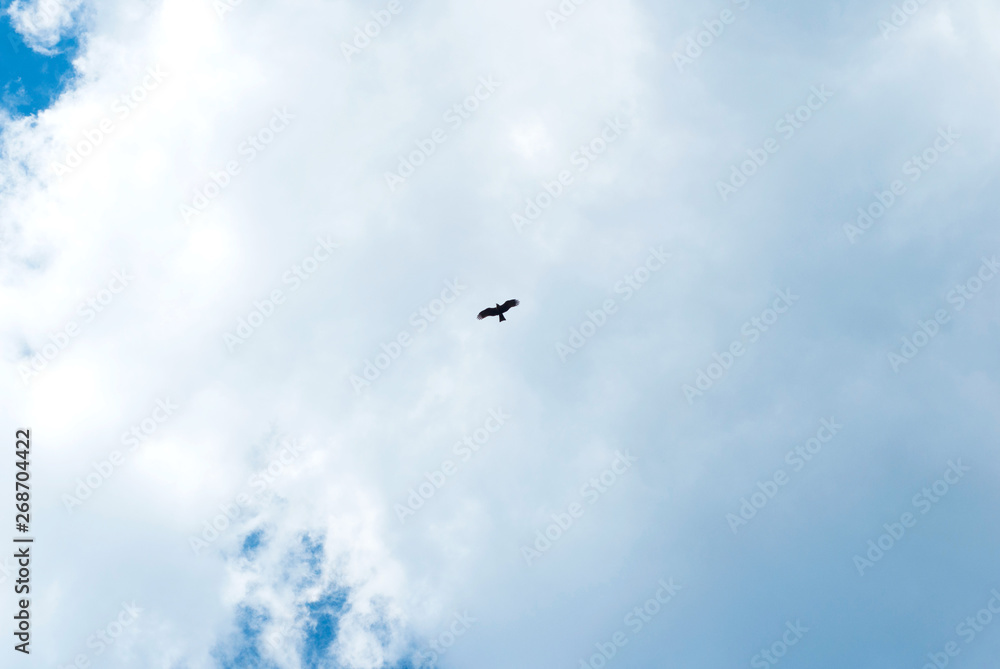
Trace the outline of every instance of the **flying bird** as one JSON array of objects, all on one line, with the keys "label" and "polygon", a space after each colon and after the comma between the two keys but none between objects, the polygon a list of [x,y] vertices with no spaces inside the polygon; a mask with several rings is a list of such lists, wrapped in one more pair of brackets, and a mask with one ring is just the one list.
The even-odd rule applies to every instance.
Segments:
[{"label": "flying bird", "polygon": [[502,322],[506,320],[503,313],[514,307],[519,305],[519,301],[515,299],[511,299],[502,304],[497,303],[495,307],[486,309],[480,312],[477,317],[480,320],[492,316],[499,316],[499,321]]}]

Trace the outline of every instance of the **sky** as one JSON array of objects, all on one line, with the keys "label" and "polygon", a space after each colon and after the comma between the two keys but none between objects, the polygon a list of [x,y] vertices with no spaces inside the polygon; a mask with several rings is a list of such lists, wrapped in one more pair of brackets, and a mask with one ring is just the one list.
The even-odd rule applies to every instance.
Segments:
[{"label": "sky", "polygon": [[[9,537],[31,534],[29,656],[6,635],[3,667],[342,668],[347,669],[689,667],[981,667],[1000,654],[1000,539],[996,538],[1000,273],[997,195],[1000,7],[991,1],[823,2],[576,0],[441,1],[19,0],[3,4],[0,118],[0,416],[11,450],[1,469],[9,505],[16,474],[15,430],[30,429],[30,532],[20,533],[8,506]],[[19,606],[12,541],[0,554],[0,616],[11,622]],[[517,298],[505,322],[475,319],[480,309]]]}]

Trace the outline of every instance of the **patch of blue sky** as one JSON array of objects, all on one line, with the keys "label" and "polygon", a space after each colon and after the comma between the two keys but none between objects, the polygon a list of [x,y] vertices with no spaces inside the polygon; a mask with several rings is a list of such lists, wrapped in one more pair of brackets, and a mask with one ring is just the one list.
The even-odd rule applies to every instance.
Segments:
[{"label": "patch of blue sky", "polygon": [[241,547],[241,555],[251,560],[255,555],[257,550],[262,544],[264,535],[264,531],[261,529],[257,529],[246,536]]},{"label": "patch of blue sky", "polygon": [[275,669],[279,666],[261,655],[260,648],[263,627],[269,620],[268,613],[242,604],[237,609],[235,622],[237,629],[228,639],[218,644],[212,651],[213,658],[221,669]]},{"label": "patch of blue sky", "polygon": [[323,540],[315,538],[308,534],[303,534],[298,545],[291,549],[282,574],[283,579],[296,588],[303,588],[308,587],[316,582],[322,574]]},{"label": "patch of blue sky", "polygon": [[74,77],[73,59],[76,55],[79,47],[78,36],[74,31],[63,37],[53,49],[51,55],[42,54],[29,47],[19,33],[15,30],[7,13],[8,3],[1,3],[0,8],[0,106],[11,116],[30,116],[49,107],[70,84]]},{"label": "patch of blue sky", "polygon": [[306,603],[305,636],[302,652],[302,666],[310,669],[328,666],[324,661],[328,654],[330,647],[336,638],[339,626],[339,621],[347,605],[348,590],[344,589],[333,589],[326,593],[318,601]]}]

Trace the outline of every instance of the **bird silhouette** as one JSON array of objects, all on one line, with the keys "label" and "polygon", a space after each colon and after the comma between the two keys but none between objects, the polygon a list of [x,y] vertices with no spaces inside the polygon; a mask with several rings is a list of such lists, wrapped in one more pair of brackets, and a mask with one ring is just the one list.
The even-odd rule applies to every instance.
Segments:
[{"label": "bird silhouette", "polygon": [[511,299],[502,304],[497,303],[495,307],[485,309],[478,314],[477,318],[481,320],[487,317],[494,316],[499,316],[499,321],[502,322],[506,320],[503,314],[513,307],[519,305],[519,301],[515,299]]}]

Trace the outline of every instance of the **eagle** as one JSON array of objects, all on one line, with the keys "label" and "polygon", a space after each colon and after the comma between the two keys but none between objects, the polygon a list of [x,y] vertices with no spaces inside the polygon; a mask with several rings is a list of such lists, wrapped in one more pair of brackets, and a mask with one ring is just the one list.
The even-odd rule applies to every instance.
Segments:
[{"label": "eagle", "polygon": [[487,317],[494,316],[499,316],[499,321],[501,322],[505,321],[504,313],[514,307],[519,305],[519,301],[515,299],[511,299],[502,304],[497,303],[495,307],[485,309],[478,314],[477,318],[481,320]]}]

